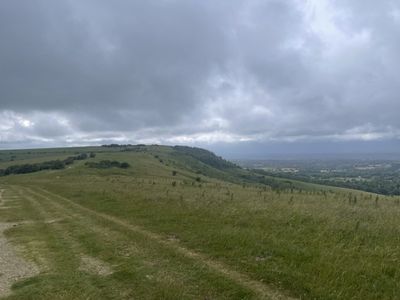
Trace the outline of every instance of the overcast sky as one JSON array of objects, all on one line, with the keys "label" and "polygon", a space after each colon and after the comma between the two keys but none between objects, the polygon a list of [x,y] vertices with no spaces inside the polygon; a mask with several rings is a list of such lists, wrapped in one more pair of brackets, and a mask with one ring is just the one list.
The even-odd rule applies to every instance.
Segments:
[{"label": "overcast sky", "polygon": [[199,145],[224,153],[280,152],[285,150],[306,152],[331,151],[398,151],[400,135],[400,2],[387,0],[200,0],[112,0],[37,0],[27,1],[1,0],[0,5],[0,148],[77,145],[110,143],[158,143]]}]

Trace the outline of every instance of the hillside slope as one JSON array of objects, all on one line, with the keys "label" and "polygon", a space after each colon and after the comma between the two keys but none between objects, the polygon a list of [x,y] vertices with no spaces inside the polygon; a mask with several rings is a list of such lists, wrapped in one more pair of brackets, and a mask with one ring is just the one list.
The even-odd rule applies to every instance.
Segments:
[{"label": "hillside slope", "polygon": [[[59,169],[35,169],[30,173],[0,176],[0,223],[15,224],[3,233],[29,265],[33,263],[40,271],[38,275],[20,280],[8,288],[8,299],[264,299],[394,299],[398,294],[399,273],[393,262],[400,259],[398,248],[400,204],[397,198],[380,197],[362,192],[326,188],[276,180],[240,168],[205,150],[185,147],[153,146],[119,146],[103,147],[27,150],[0,152],[0,170],[15,165],[48,165],[47,161],[64,160],[86,153],[88,157],[77,159]],[[270,180],[274,185],[266,185]]]},{"label": "hillside slope", "polygon": [[[81,154],[87,154],[89,158],[91,152],[98,157],[89,160],[94,162],[104,160],[124,160],[133,164],[137,168],[132,168],[129,173],[144,175],[149,174],[159,175],[180,170],[180,175],[189,177],[187,179],[217,179],[234,183],[249,183],[267,185],[273,188],[280,189],[296,188],[297,184],[288,180],[276,179],[269,176],[260,175],[250,170],[246,170],[222,158],[207,150],[199,148],[183,146],[137,145],[115,145],[99,147],[68,148],[52,149],[20,150],[12,152],[0,151],[0,176],[8,173],[7,169],[20,169],[24,166],[27,171],[22,173],[31,173],[32,169],[38,171],[42,170],[40,165],[53,164],[59,161],[63,163],[66,159],[75,158]],[[297,186],[302,189],[307,187],[303,184]],[[61,169],[58,164],[52,169]]]}]

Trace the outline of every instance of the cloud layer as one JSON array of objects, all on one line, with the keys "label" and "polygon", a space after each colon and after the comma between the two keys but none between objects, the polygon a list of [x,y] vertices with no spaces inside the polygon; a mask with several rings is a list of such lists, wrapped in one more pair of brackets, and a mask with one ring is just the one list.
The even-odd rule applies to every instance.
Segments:
[{"label": "cloud layer", "polygon": [[209,1],[152,0],[144,1],[66,0],[62,1],[38,0],[25,2],[4,0],[0,4],[0,147],[17,146],[96,144],[110,141],[130,142],[208,144],[245,142],[320,141],[363,141],[398,140],[400,135],[399,101],[400,89],[400,6],[396,1],[291,0]]}]

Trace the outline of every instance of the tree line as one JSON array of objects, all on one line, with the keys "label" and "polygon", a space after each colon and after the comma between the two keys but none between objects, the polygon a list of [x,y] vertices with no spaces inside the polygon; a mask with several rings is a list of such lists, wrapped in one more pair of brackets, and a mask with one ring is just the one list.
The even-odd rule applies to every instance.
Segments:
[{"label": "tree line", "polygon": [[86,159],[90,156],[91,157],[95,157],[95,153],[86,154],[88,153],[82,153],[75,156],[70,156],[63,160],[56,160],[48,161],[37,163],[26,164],[14,165],[10,166],[5,169],[0,169],[0,176],[5,176],[15,174],[24,174],[36,172],[44,170],[57,170],[64,169],[68,165],[73,164],[75,160],[82,160]]}]

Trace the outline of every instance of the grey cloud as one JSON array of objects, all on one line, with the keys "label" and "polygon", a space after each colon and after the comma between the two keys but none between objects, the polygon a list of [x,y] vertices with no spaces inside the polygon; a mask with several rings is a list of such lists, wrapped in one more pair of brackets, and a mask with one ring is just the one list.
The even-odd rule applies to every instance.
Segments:
[{"label": "grey cloud", "polygon": [[400,5],[393,1],[324,0],[178,1],[169,0],[155,1],[87,1],[69,0],[61,1],[39,0],[24,2],[7,0],[0,3],[0,111],[3,117],[0,121],[0,147],[11,142],[33,144],[93,143],[110,140],[201,143],[230,142],[237,140],[260,142],[294,140],[337,139],[399,139],[400,120],[398,116],[400,87],[398,75],[400,46]]},{"label": "grey cloud", "polygon": [[0,18],[4,45],[0,53],[2,65],[2,109],[36,110],[94,111],[107,116],[110,108],[124,111],[128,109],[140,112],[150,110],[152,116],[161,105],[163,110],[155,114],[158,120],[178,118],[181,110],[191,108],[195,103],[196,91],[207,77],[209,70],[223,56],[223,47],[217,45],[223,37],[207,18],[213,18],[212,11],[202,5],[180,5],[155,1],[137,2],[117,1],[112,3],[105,1],[86,2],[84,6],[77,1],[56,3],[52,1],[35,1],[28,4],[5,0]]}]

